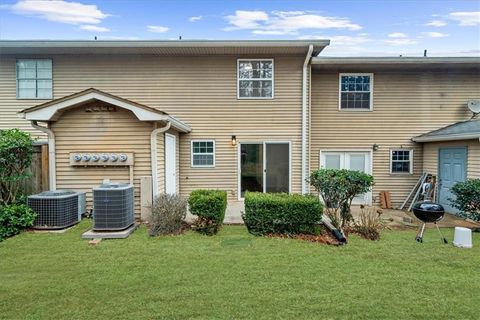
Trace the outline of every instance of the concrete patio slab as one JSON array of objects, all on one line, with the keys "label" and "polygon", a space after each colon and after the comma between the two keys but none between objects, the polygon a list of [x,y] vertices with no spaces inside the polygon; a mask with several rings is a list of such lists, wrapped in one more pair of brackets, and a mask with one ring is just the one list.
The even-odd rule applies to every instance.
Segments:
[{"label": "concrete patio slab", "polygon": [[131,234],[133,233],[135,229],[139,226],[139,223],[135,223],[130,227],[124,230],[116,231],[95,231],[91,229],[82,234],[82,238],[85,239],[122,239],[126,238]]}]

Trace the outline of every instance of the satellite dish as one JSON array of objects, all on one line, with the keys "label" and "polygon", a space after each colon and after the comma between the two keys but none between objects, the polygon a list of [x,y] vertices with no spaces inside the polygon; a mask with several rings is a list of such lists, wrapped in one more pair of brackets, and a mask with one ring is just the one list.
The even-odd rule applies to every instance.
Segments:
[{"label": "satellite dish", "polygon": [[472,113],[476,114],[480,113],[480,100],[469,100],[467,103],[467,105],[469,109]]}]

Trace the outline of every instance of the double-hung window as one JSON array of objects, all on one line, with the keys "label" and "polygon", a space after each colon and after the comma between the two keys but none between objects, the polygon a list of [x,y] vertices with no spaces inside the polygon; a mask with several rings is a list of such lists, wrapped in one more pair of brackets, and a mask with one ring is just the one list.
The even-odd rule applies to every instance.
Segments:
[{"label": "double-hung window", "polygon": [[195,140],[191,142],[191,167],[215,167],[215,140]]},{"label": "double-hung window", "polygon": [[342,110],[365,111],[372,110],[373,104],[372,98],[373,82],[373,74],[344,74],[340,74],[340,80],[339,109]]},{"label": "double-hung window", "polygon": [[48,59],[18,59],[16,63],[17,91],[17,99],[52,99],[53,95],[52,90],[52,60]]},{"label": "double-hung window", "polygon": [[397,149],[399,150],[391,150],[391,173],[410,174],[412,173],[413,165],[413,150]]},{"label": "double-hung window", "polygon": [[273,59],[252,60],[240,59],[238,61],[237,87],[238,99],[273,99],[274,93],[274,74]]}]

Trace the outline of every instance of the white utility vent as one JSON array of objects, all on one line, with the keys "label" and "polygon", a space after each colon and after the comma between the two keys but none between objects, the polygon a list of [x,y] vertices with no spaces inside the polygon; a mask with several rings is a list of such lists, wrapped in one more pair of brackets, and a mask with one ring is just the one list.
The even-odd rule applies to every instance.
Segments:
[{"label": "white utility vent", "polygon": [[85,209],[85,193],[81,194],[74,191],[64,190],[59,190],[55,191],[47,191],[34,195],[29,196],[27,199],[28,206],[34,210],[38,214],[34,222],[34,228],[41,229],[60,229],[69,227],[79,222],[79,219],[84,212],[80,212]]},{"label": "white utility vent", "polygon": [[93,213],[93,230],[99,231],[100,230],[122,230],[131,226],[135,222],[134,211],[134,189],[132,185],[119,183],[107,183],[93,189],[93,200],[94,204]]}]

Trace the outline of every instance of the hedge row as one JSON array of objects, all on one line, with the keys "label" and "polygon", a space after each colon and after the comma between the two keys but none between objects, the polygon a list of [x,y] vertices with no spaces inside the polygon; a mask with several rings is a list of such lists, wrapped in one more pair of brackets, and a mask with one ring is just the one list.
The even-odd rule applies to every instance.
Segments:
[{"label": "hedge row", "polygon": [[223,222],[227,205],[227,191],[217,190],[198,189],[200,190],[194,190],[190,195],[188,201],[190,212],[194,215],[198,216],[196,223],[196,230],[204,234],[211,235],[217,233],[218,230]]},{"label": "hedge row", "polygon": [[249,232],[256,235],[275,234],[315,234],[317,229],[317,225],[321,220],[323,209],[318,197],[309,195],[289,194],[281,193],[279,194],[269,193],[247,192],[245,196],[245,212],[241,215]]}]

